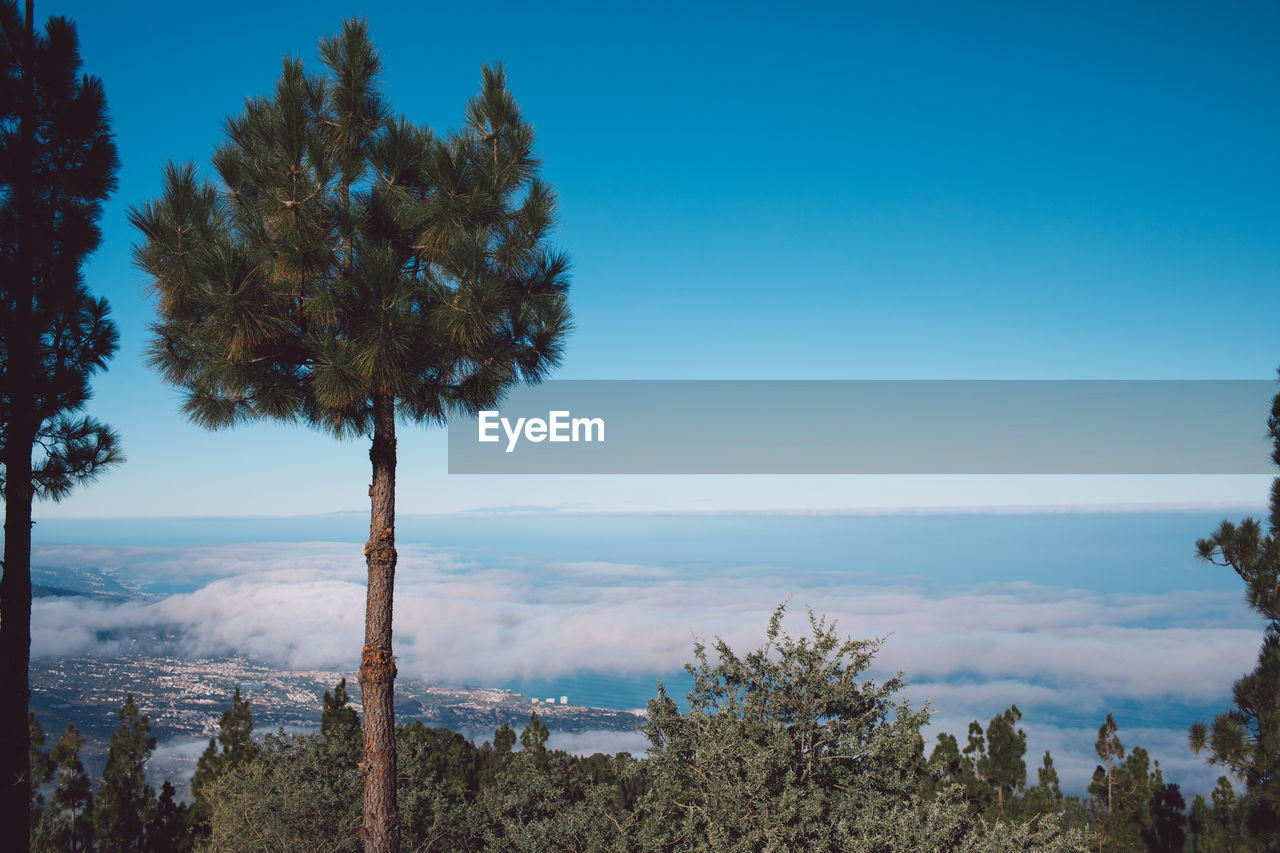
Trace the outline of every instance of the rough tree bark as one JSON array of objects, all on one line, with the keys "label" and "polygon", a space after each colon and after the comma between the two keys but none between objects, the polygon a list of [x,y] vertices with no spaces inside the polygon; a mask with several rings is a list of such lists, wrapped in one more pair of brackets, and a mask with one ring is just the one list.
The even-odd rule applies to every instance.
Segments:
[{"label": "rough tree bark", "polygon": [[359,675],[362,693],[365,757],[360,766],[365,780],[362,819],[362,834],[366,853],[399,853],[399,833],[395,783],[397,768],[393,700],[396,669],[392,649],[393,586],[397,555],[394,541],[396,444],[394,399],[386,397],[374,397],[374,434],[370,451],[372,468],[370,536],[365,548],[368,577],[364,644]]}]

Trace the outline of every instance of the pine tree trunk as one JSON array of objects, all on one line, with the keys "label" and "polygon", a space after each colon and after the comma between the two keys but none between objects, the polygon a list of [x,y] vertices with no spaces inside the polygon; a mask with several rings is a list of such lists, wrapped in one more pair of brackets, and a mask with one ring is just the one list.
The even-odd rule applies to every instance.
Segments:
[{"label": "pine tree trunk", "polygon": [[30,798],[29,730],[28,725],[31,584],[29,571],[31,547],[31,480],[30,441],[25,444],[26,453],[22,454],[22,435],[15,436],[12,421],[8,438],[14,445],[5,449],[5,515],[4,570],[0,582],[0,658],[3,662],[0,680],[5,686],[0,693],[0,764],[4,778],[0,779],[0,850],[24,850],[28,842]]},{"label": "pine tree trunk", "polygon": [[[28,727],[31,588],[30,576],[32,491],[31,478],[31,452],[37,427],[31,383],[38,332],[33,319],[34,267],[33,178],[20,170],[13,177],[20,236],[17,252],[16,273],[6,285],[11,290],[12,307],[3,330],[7,352],[3,391],[9,402],[9,415],[3,452],[5,509],[3,571],[0,577],[0,681],[5,687],[0,693],[0,850],[25,850],[29,842],[30,788],[29,731]],[[30,164],[34,145],[35,104],[32,71],[34,67],[33,1],[27,0],[23,54],[23,85],[19,163]]]},{"label": "pine tree trunk", "polygon": [[365,758],[361,763],[365,783],[362,822],[362,834],[366,853],[399,853],[399,834],[396,795],[396,751],[393,701],[396,670],[392,649],[393,586],[397,556],[394,541],[395,483],[396,452],[394,399],[374,397],[374,433],[370,454],[372,468],[370,536],[365,549],[368,571],[365,641],[359,675],[362,693]]}]

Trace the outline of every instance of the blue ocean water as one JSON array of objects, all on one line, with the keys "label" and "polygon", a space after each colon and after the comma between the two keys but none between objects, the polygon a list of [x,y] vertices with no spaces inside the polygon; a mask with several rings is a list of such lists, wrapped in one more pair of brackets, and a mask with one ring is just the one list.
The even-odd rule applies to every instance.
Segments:
[{"label": "blue ocean water", "polygon": [[[397,521],[397,542],[455,551],[488,564],[592,561],[659,565],[691,576],[757,577],[795,574],[851,583],[916,582],[954,587],[1020,581],[1114,593],[1238,588],[1239,580],[1231,571],[1201,564],[1194,559],[1194,541],[1211,533],[1223,518],[1239,519],[1244,513],[1189,510],[1173,511],[863,515],[657,515],[530,513],[400,516]],[[367,536],[368,517],[360,512],[319,516],[179,519],[50,519],[40,521],[34,534],[37,543],[161,546],[275,542],[332,541],[362,543]],[[190,578],[171,578],[171,582],[189,586]]]}]

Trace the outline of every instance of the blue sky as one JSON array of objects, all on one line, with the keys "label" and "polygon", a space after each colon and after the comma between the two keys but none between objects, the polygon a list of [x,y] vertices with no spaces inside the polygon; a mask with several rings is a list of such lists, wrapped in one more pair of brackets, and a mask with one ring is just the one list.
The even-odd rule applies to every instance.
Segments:
[{"label": "blue sky", "polygon": [[[109,297],[122,333],[121,351],[98,385],[92,411],[121,431],[130,462],[59,506],[38,509],[45,516],[289,514],[354,510],[364,505],[366,449],[296,428],[261,425],[208,434],[182,422],[175,395],[141,364],[151,308],[132,260],[127,208],[155,196],[166,159],[207,164],[224,118],[273,85],[285,53],[318,67],[314,46],[352,14],[364,14],[385,60],[385,94],[400,112],[440,130],[455,127],[485,62],[504,62],[513,91],[537,129],[545,173],[562,197],[558,242],[574,259],[573,305],[577,322],[558,378],[1268,378],[1280,361],[1271,333],[1280,299],[1280,168],[1273,153],[1278,121],[1280,8],[1271,3],[851,4],[789,9],[763,4],[583,5],[257,3],[37,3],[37,16],[64,13],[78,22],[87,69],[105,82],[123,163],[119,192],[105,211],[104,245],[87,268],[92,289]],[[1260,501],[1266,478],[467,478],[445,475],[443,432],[414,429],[401,432],[401,511],[447,511],[516,503],[591,510],[832,508],[882,506]]]},{"label": "blue sky", "polygon": [[[365,14],[384,59],[386,96],[408,118],[442,131],[456,126],[487,62],[503,61],[514,93],[537,129],[545,173],[562,198],[558,242],[573,258],[575,329],[558,379],[1270,379],[1280,361],[1273,328],[1280,311],[1280,165],[1277,161],[1280,7],[1271,2],[835,4],[784,9],[772,3],[603,5],[37,2],[37,16],[62,13],[78,21],[87,71],[104,79],[124,167],[87,278],[113,304],[122,350],[98,384],[91,411],[120,430],[129,462],[60,505],[37,507],[37,568],[127,573],[154,563],[199,587],[116,607],[48,600],[36,608],[37,654],[81,653],[94,645],[64,626],[143,624],[156,617],[190,624],[192,648],[205,653],[247,639],[294,650],[271,631],[309,636],[307,612],[336,614],[328,664],[357,649],[367,447],[267,423],[211,434],[182,421],[177,396],[141,363],[150,309],[125,212],[157,194],[165,160],[208,162],[226,116],[273,86],[286,53],[318,69],[314,46],[352,14]],[[664,672],[687,658],[689,629],[754,644],[770,608],[789,593],[839,616],[855,636],[901,631],[884,660],[923,684],[914,698],[935,697],[952,732],[1013,702],[1040,712],[1033,749],[1070,743],[1071,779],[1088,778],[1093,728],[1110,708],[1175,706],[1196,714],[1226,707],[1231,680],[1253,664],[1258,635],[1232,580],[1192,561],[1191,542],[1218,518],[1265,500],[1268,477],[448,477],[443,430],[402,429],[398,488],[404,548],[397,649],[415,675],[507,679],[529,668],[512,650],[549,662],[546,678],[588,667],[623,672],[636,660]],[[786,519],[759,523],[766,556],[731,523],[699,519],[737,510],[790,513],[993,507],[1038,508],[1025,539],[981,538],[992,520],[937,522],[920,535],[910,520]],[[1048,541],[1038,534],[1083,506],[1211,507],[1127,536],[1128,515],[1082,516]],[[1137,738],[1198,791],[1215,776],[1184,749],[1184,719]],[[567,510],[556,515],[456,512],[510,506]],[[1088,719],[1047,724],[1051,708],[1079,707]],[[186,515],[185,522],[74,520]],[[1140,572],[1117,541],[1151,556]],[[474,540],[453,541],[450,534],[474,519]],[[225,515],[312,517],[225,522]],[[494,545],[495,514],[511,538]],[[1170,649],[1200,655],[1189,668]]]}]

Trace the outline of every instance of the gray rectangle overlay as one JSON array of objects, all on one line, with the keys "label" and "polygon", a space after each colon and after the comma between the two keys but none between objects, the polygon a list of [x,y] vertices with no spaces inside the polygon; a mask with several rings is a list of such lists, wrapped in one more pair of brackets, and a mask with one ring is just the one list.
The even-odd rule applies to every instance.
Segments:
[{"label": "gray rectangle overlay", "polygon": [[[478,417],[455,417],[448,426],[448,461],[450,474],[1273,474],[1266,423],[1277,384],[1266,380],[968,380],[733,381],[559,380],[514,391],[486,420],[490,441],[481,441]],[[593,421],[603,421],[603,442]]]}]

